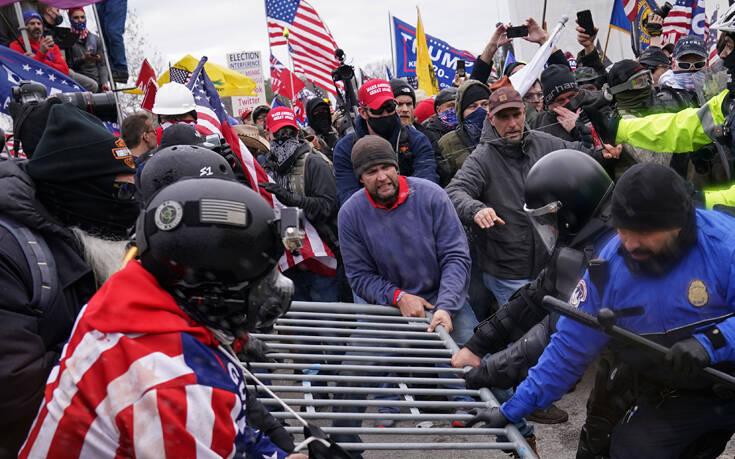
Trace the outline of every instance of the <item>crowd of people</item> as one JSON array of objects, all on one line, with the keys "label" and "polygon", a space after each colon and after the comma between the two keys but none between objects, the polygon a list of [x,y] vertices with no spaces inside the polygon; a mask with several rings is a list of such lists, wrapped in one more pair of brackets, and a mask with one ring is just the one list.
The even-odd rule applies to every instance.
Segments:
[{"label": "crowd of people", "polygon": [[[238,360],[263,358],[263,347],[249,333],[268,332],[293,300],[394,305],[405,317],[430,317],[427,332],[443,326],[462,349],[451,358],[470,388],[490,387],[503,405],[474,412],[475,418],[456,427],[516,425],[533,446],[533,423],[566,423],[568,414],[553,404],[577,383],[592,362],[598,366],[576,457],[718,457],[735,431],[734,387],[721,387],[702,376],[705,366],[731,372],[735,363],[735,257],[733,169],[735,102],[729,88],[705,101],[700,90],[709,54],[702,38],[690,35],[666,46],[656,38],[640,57],[605,65],[595,44],[597,37],[576,29],[581,50],[574,60],[555,48],[535,83],[522,95],[508,79],[526,65],[520,61],[493,72],[495,52],[512,42],[501,23],[467,75],[428,99],[403,80],[369,79],[359,86],[353,125],[344,129],[349,113],[316,96],[305,104],[307,126],[301,126],[293,108],[260,106],[244,114],[234,131],[269,179],[254,184],[243,159],[226,144],[214,145],[198,132],[195,97],[186,86],[173,82],[160,87],[151,113],[141,111],[125,117],[117,138],[93,115],[68,104],[50,104],[42,114],[43,130],[26,159],[0,160],[0,290],[4,295],[0,311],[1,457],[138,456],[155,450],[178,456],[206,455],[299,458],[289,434],[246,389]],[[84,9],[68,10],[76,44],[64,51],[43,31],[59,24],[55,7],[24,13],[33,58],[69,75],[90,91],[108,91],[110,76],[100,61],[99,38],[87,31]],[[277,263],[284,251],[280,223],[263,192],[284,206],[297,208],[338,261],[334,270],[309,258],[281,271]],[[552,296],[594,315],[607,308],[620,325],[668,347],[663,358],[625,344],[545,308],[544,296]],[[721,33],[717,46],[722,70],[735,75],[735,7],[729,8],[712,27]],[[526,20],[527,41],[543,45],[549,37],[534,19]],[[9,46],[25,54],[21,38]],[[335,422],[338,427],[360,425],[351,420]],[[360,441],[353,434],[340,441]],[[375,426],[392,426],[389,418]]]}]

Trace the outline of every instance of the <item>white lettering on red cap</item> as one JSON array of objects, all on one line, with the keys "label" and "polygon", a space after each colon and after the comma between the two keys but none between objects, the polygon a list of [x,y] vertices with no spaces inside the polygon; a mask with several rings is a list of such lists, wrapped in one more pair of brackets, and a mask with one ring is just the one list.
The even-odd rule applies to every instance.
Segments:
[{"label": "white lettering on red cap", "polygon": [[389,84],[380,82],[382,83],[380,83],[374,84],[366,88],[366,92],[370,95],[374,95],[383,92],[388,92],[392,94],[392,90]]}]

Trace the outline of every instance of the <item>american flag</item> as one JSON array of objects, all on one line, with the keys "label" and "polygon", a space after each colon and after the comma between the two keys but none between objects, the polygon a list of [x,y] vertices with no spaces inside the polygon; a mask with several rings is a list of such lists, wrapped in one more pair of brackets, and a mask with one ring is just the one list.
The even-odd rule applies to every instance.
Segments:
[{"label": "american flag", "polygon": [[[336,91],[331,76],[331,71],[340,65],[334,56],[334,52],[337,46],[329,30],[312,6],[304,0],[265,0],[266,12],[270,46],[288,45],[295,71],[304,75],[306,79],[336,95]],[[289,34],[288,41],[284,34],[284,28],[288,28]]]},{"label": "american flag", "polygon": [[636,20],[638,13],[638,0],[622,0],[623,4],[623,9],[625,14],[632,23]]},{"label": "american flag", "polygon": [[288,453],[278,450],[269,438],[247,424],[244,379],[241,371],[221,352],[214,349],[216,338],[204,325],[195,324],[136,260],[110,278],[81,311],[59,361],[48,377],[42,404],[26,441],[19,453],[19,458],[117,457],[224,457],[283,458]]},{"label": "american flag", "polygon": [[664,20],[662,35],[663,34],[665,43],[674,43],[682,37],[688,35],[695,35],[703,38],[707,41],[709,30],[709,24],[706,17],[704,0],[677,0],[671,11]]},{"label": "american flag", "polygon": [[[709,53],[708,58],[708,65],[712,66],[718,62],[719,58],[717,48],[717,30],[709,29],[709,35],[707,41],[707,48]],[[711,23],[716,23],[718,15],[718,10],[715,10],[711,18]]]},{"label": "american flag", "polygon": [[[282,204],[264,189],[259,188],[258,184],[273,181],[255,159],[239,138],[229,122],[227,114],[214,85],[207,75],[201,62],[192,74],[198,75],[192,79],[192,75],[185,75],[181,71],[171,75],[171,81],[189,81],[188,86],[192,91],[197,107],[197,130],[206,135],[216,133],[223,137],[228,143],[243,165],[251,188],[257,191],[273,206],[278,215]],[[304,230],[306,234],[300,253],[296,256],[287,251],[279,261],[279,266],[282,272],[306,260],[309,269],[327,274],[334,274],[336,270],[336,258],[327,245],[322,241],[314,227],[308,220],[304,219]]]}]

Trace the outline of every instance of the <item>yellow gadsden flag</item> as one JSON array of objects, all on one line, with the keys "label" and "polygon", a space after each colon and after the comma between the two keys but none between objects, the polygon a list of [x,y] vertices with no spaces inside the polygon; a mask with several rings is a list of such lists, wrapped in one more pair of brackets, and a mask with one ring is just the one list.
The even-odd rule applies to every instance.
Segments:
[{"label": "yellow gadsden flag", "polygon": [[[241,74],[236,71],[207,61],[204,65],[204,69],[216,88],[220,97],[237,96],[257,96],[254,92],[256,85],[254,80]],[[172,67],[186,70],[190,72],[194,71],[199,61],[191,55],[187,55],[179,61],[175,63]],[[170,75],[168,69],[161,74],[157,80],[159,87],[163,84],[170,82]],[[124,92],[135,94],[143,94],[139,89]]]},{"label": "yellow gadsden flag", "polygon": [[424,90],[429,97],[435,95],[439,92],[438,83],[433,67],[428,48],[422,22],[419,8],[417,6],[417,13],[418,15],[416,31],[417,52],[416,73],[418,81],[418,89]]}]

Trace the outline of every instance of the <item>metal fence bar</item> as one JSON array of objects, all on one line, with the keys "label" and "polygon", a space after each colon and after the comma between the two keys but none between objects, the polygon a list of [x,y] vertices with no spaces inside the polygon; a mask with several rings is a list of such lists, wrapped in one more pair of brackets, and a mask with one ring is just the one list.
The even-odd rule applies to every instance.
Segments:
[{"label": "metal fence bar", "polygon": [[337,381],[359,383],[367,383],[371,382],[380,383],[393,383],[398,384],[402,382],[414,384],[444,385],[449,384],[453,385],[464,384],[464,380],[459,378],[429,378],[407,377],[383,377],[361,376],[325,375],[308,375],[269,373],[257,373],[253,373],[260,378],[275,380],[316,381]]},{"label": "metal fence bar", "polygon": [[327,326],[347,328],[354,327],[369,327],[392,330],[418,330],[425,331],[427,327],[426,323],[385,323],[373,322],[341,321],[319,320],[283,318],[277,322],[282,325],[302,325]]},{"label": "metal fence bar", "polygon": [[308,312],[325,312],[332,313],[335,311],[342,313],[351,313],[383,314],[393,316],[402,316],[400,311],[397,307],[366,304],[342,303],[307,302],[293,301],[289,310],[295,312],[305,311]]},{"label": "metal fence bar", "polygon": [[[368,419],[373,420],[377,419],[381,420],[386,419],[401,421],[445,420],[450,419],[462,420],[467,421],[474,417],[468,414],[459,414],[423,413],[416,415],[409,413],[345,413],[319,412],[317,413],[299,413],[302,418],[307,419],[355,419],[359,420]],[[270,412],[274,417],[280,419],[293,419],[294,415],[289,412]]]},{"label": "metal fence bar", "polygon": [[304,350],[325,351],[373,353],[395,353],[419,355],[433,355],[452,356],[451,351],[444,349],[418,349],[412,348],[390,347],[351,346],[325,345],[309,345],[297,343],[290,344],[282,343],[269,343],[268,346],[272,349],[293,349]]},{"label": "metal fence bar", "polygon": [[[289,392],[336,393],[342,393],[347,394],[351,393],[358,394],[395,394],[400,395],[405,393],[415,395],[447,395],[447,389],[413,388],[409,387],[408,389],[394,388],[362,387],[315,386],[270,385],[269,386],[273,391],[286,393]],[[466,395],[479,397],[479,390],[460,389],[452,389],[452,395]]]},{"label": "metal fence bar", "polygon": [[[369,355],[352,355],[348,356],[342,355],[316,354],[277,353],[267,353],[268,357],[276,359],[306,360],[317,361],[321,360],[328,361],[375,361],[375,356]],[[381,357],[380,360],[384,362],[405,363],[425,363],[429,364],[440,363],[450,364],[451,358],[425,357],[391,357]]]},{"label": "metal fence bar", "polygon": [[469,442],[465,443],[461,442],[442,443],[438,442],[405,443],[340,443],[341,447],[346,450],[363,450],[367,449],[374,450],[458,450],[481,449],[497,449],[510,450],[517,446],[512,443],[500,442]]},{"label": "metal fence bar", "polygon": [[444,346],[443,342],[435,339],[415,340],[388,339],[384,338],[361,338],[341,337],[305,335],[288,335],[266,334],[252,334],[250,335],[260,339],[283,341],[301,341],[324,342],[355,343],[388,344],[415,345]]},{"label": "metal fence bar", "polygon": [[337,371],[341,370],[352,371],[377,372],[423,373],[440,373],[457,374],[465,372],[464,369],[430,366],[417,367],[413,366],[408,367],[402,366],[381,366],[359,365],[340,365],[318,364],[301,364],[279,363],[254,363],[249,364],[253,368],[281,369],[302,370],[310,370]]},{"label": "metal fence bar", "polygon": [[[451,408],[482,408],[486,407],[486,402],[466,402],[444,401],[427,401],[405,400],[346,400],[316,399],[312,400],[296,399],[285,399],[281,399],[289,405],[302,406],[350,406],[403,407],[430,408],[440,409]],[[276,405],[280,406],[277,400],[265,398],[261,400],[265,405]],[[403,394],[407,397],[413,397],[409,394]],[[317,386],[307,386],[312,389]]]},{"label": "metal fence bar", "polygon": [[[394,427],[387,428],[383,427],[378,428],[356,427],[322,427],[321,430],[328,434],[333,433],[375,434],[381,435],[385,434],[392,435],[451,435],[462,436],[466,435],[470,436],[479,435],[505,435],[506,431],[502,428],[470,428],[466,429],[448,428]],[[284,427],[289,433],[303,433],[303,427]]]},{"label": "metal fence bar", "polygon": [[284,316],[288,318],[302,317],[309,318],[315,318],[338,319],[343,318],[351,320],[360,319],[371,319],[382,320],[392,322],[416,322],[418,321],[426,323],[426,319],[419,317],[388,316],[384,315],[366,314],[351,314],[333,313],[317,312],[295,311],[290,311]]},{"label": "metal fence bar", "polygon": [[275,330],[284,331],[319,333],[327,333],[331,334],[336,333],[350,334],[348,335],[357,334],[383,336],[392,336],[421,337],[425,338],[433,335],[438,336],[435,332],[419,332],[396,330],[384,330],[362,329],[329,328],[325,327],[321,327],[317,329],[310,327],[303,327],[284,325],[285,326],[275,325]]}]

